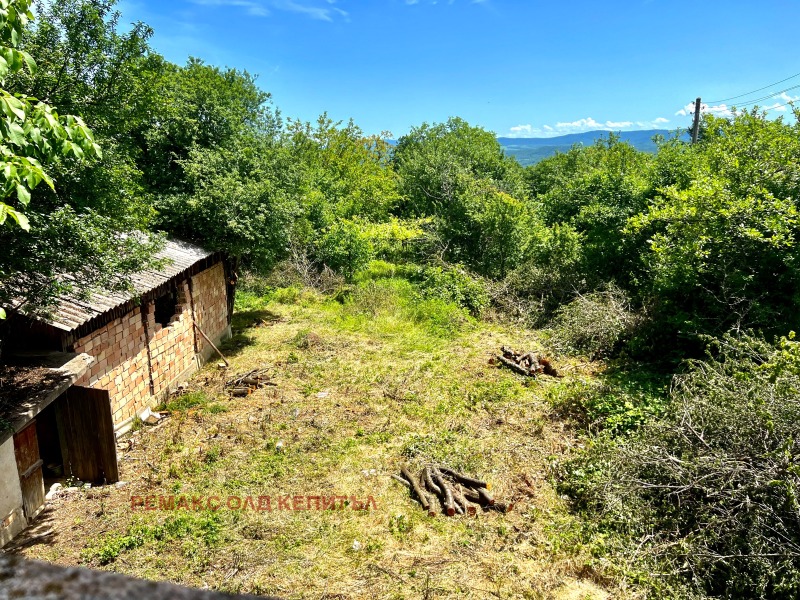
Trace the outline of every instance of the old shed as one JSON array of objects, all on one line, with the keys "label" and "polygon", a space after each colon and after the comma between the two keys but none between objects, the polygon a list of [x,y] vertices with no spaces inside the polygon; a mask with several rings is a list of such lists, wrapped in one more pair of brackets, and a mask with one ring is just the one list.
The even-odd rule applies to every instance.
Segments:
[{"label": "old shed", "polygon": [[215,343],[230,335],[230,320],[232,304],[232,280],[222,256],[185,242],[170,239],[159,255],[165,262],[160,269],[143,271],[132,276],[135,293],[129,294],[98,292],[88,302],[74,297],[63,296],[49,319],[16,319],[7,348],[8,353],[52,351],[86,353],[96,361],[75,384],[107,394],[115,431],[125,429],[140,412],[158,402],[169,389],[195,370],[215,352],[209,340]]},{"label": "old shed", "polygon": [[[32,318],[17,314],[12,320],[4,354],[5,364],[32,370],[23,377],[30,385],[29,392],[20,386],[0,413],[0,476],[3,482],[0,503],[0,547],[42,508],[44,478],[71,477],[94,483],[111,483],[117,480],[116,437],[128,429],[138,414],[159,403],[168,391],[202,365],[214,352],[213,345],[230,335],[233,279],[222,256],[182,241],[170,240],[160,254],[162,268],[136,273],[132,279],[135,291],[130,294],[96,292],[88,301],[64,295],[49,318]],[[50,364],[66,356],[71,360],[59,365],[42,365],[39,357],[48,353]]]}]

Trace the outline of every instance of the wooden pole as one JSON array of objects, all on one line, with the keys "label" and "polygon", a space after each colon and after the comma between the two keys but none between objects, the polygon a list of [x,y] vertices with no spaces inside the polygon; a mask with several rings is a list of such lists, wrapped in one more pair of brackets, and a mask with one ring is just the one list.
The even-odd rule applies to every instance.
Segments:
[{"label": "wooden pole", "polygon": [[221,352],[206,334],[202,330],[197,324],[196,322],[192,322],[194,326],[201,335],[211,346],[217,353],[222,359],[226,366],[226,367],[230,367],[229,363],[225,357]]},{"label": "wooden pole", "polygon": [[697,142],[699,131],[700,118],[701,106],[701,98],[697,97],[695,102],[695,106],[694,119],[692,131],[692,144],[695,144]]}]

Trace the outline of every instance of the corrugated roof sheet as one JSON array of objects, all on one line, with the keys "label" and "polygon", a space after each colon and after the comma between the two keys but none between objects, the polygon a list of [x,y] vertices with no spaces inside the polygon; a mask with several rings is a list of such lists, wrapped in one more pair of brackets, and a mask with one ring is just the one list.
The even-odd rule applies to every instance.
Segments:
[{"label": "corrugated roof sheet", "polygon": [[67,295],[61,297],[58,304],[47,321],[50,325],[65,331],[73,331],[88,321],[124,304],[137,296],[154,289],[190,268],[198,262],[209,257],[212,253],[192,244],[177,240],[169,240],[161,251],[157,254],[157,258],[168,260],[160,270],[148,269],[135,274],[131,278],[135,293],[131,294],[99,291],[93,294],[89,300],[83,300]]}]

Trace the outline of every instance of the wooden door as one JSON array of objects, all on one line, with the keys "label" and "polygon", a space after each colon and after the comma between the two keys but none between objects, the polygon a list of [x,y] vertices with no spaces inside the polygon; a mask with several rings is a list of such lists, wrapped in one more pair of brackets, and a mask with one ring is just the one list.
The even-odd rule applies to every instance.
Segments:
[{"label": "wooden door", "polygon": [[75,477],[81,481],[104,484],[117,482],[119,478],[116,451],[116,445],[108,390],[72,386],[58,402],[56,406],[56,416],[58,424],[65,475]]},{"label": "wooden door", "polygon": [[23,508],[25,515],[28,520],[32,519],[39,514],[44,505],[45,494],[42,470],[42,461],[40,457],[35,422],[31,421],[25,428],[14,436],[14,449],[23,500]]}]

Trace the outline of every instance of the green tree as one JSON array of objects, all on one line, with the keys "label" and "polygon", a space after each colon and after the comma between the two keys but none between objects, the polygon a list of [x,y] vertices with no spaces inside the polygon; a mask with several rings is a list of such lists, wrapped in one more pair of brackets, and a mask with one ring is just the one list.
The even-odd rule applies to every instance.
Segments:
[{"label": "green tree", "polygon": [[609,133],[608,138],[588,147],[576,146],[568,152],[545,160],[526,169],[526,179],[537,213],[547,226],[568,225],[582,236],[582,253],[581,276],[589,287],[602,286],[605,282],[614,281],[627,288],[641,274],[640,259],[641,238],[625,229],[628,219],[647,207],[652,156],[637,150],[627,143],[620,142],[619,137]]},{"label": "green tree", "polygon": [[[127,195],[117,191],[118,196],[95,194],[92,186],[70,185],[99,165],[105,165],[109,154],[102,155],[92,133],[79,117],[61,117],[50,105],[29,95],[36,82],[47,81],[56,67],[46,59],[38,70],[30,54],[19,45],[27,43],[23,34],[37,38],[38,28],[22,29],[31,21],[30,2],[24,0],[10,1],[0,0],[0,38],[3,44],[0,72],[12,91],[2,91],[3,115],[1,119],[3,166],[0,170],[5,195],[0,201],[1,220],[9,215],[27,231],[0,226],[0,306],[24,309],[28,312],[46,312],[60,295],[69,293],[87,297],[94,288],[129,289],[128,275],[148,262],[159,242],[158,237],[139,234],[141,220],[130,215],[141,214]],[[103,74],[96,69],[84,79],[98,82],[103,81]],[[67,39],[65,31],[58,26],[59,35],[49,37],[55,44]],[[44,9],[68,8],[73,4],[56,2]],[[48,190],[34,189],[43,180],[48,184]],[[25,48],[44,50],[41,44],[32,43]],[[71,90],[77,95],[80,89],[65,86],[64,95]],[[63,104],[68,108],[81,105],[77,101]],[[60,103],[67,96],[54,94]],[[46,17],[62,24],[49,12]]]},{"label": "green tree", "polygon": [[527,245],[527,210],[524,203],[525,194],[522,167],[512,158],[506,157],[493,134],[457,118],[451,118],[445,123],[417,127],[399,140],[393,156],[393,163],[400,177],[400,188],[405,197],[398,211],[408,216],[433,217],[437,234],[441,238],[442,256],[452,261],[463,263],[485,275],[502,276],[522,255]]},{"label": "green tree", "polygon": [[348,281],[352,281],[355,274],[369,263],[374,256],[374,249],[369,239],[358,222],[342,219],[336,221],[323,232],[318,243],[317,251],[322,262],[333,270],[342,274]]},{"label": "green tree", "polygon": [[324,113],[314,125],[297,121],[290,121],[285,134],[285,141],[298,168],[296,190],[311,228],[320,230],[328,226],[337,218],[351,219],[356,217],[377,222],[385,222],[399,199],[397,176],[389,166],[390,147],[384,136],[368,136],[350,120],[347,124],[333,121]]},{"label": "green tree", "polygon": [[169,107],[145,136],[143,168],[157,212],[156,225],[184,239],[195,241],[210,249],[227,253],[233,261],[263,271],[285,255],[298,213],[295,194],[297,166],[293,164],[282,140],[282,123],[279,114],[268,105],[269,95],[257,87],[253,75],[233,69],[219,69],[192,58],[185,67],[170,66],[167,77],[160,84]]},{"label": "green tree", "polygon": [[690,331],[721,333],[731,327],[787,328],[800,324],[796,315],[796,303],[800,295],[797,247],[800,234],[798,199],[800,192],[800,125],[766,118],[765,114],[755,110],[727,120],[705,116],[703,140],[693,148],[693,170],[690,182],[679,180],[662,188],[647,210],[631,219],[629,231],[647,236],[649,251],[645,256],[652,278],[650,294],[659,301],[663,316],[673,320],[676,327]]},{"label": "green tree", "polygon": [[142,153],[140,163],[148,189],[158,197],[166,194],[191,192],[191,183],[186,179],[184,169],[192,152],[199,149],[231,148],[242,136],[260,132],[271,135],[280,127],[280,117],[269,106],[270,95],[257,87],[256,78],[247,72],[234,69],[222,69],[206,64],[192,57],[184,67],[167,64],[161,77],[154,84],[161,103],[158,118],[151,118],[141,136]]},{"label": "green tree", "polygon": [[166,194],[159,198],[159,222],[173,233],[184,239],[196,241],[208,249],[226,252],[235,262],[263,272],[267,270],[286,254],[295,222],[300,210],[286,178],[292,168],[288,154],[282,146],[264,135],[242,136],[224,147],[216,148],[195,147],[181,165],[189,192]]},{"label": "green tree", "polygon": [[[65,157],[84,158],[100,157],[101,152],[90,131],[79,117],[71,116],[60,117],[52,107],[30,96],[0,89],[0,134],[2,140],[0,150],[0,226],[10,217],[21,229],[30,230],[29,220],[22,211],[30,202],[32,190],[43,181],[53,188],[53,180],[45,167]],[[19,48],[24,27],[33,16],[30,10],[30,0],[0,0],[0,85],[5,86],[8,78],[26,69],[31,73],[36,70],[36,64],[30,54]]]},{"label": "green tree", "polygon": [[392,160],[401,179],[401,191],[405,196],[405,204],[401,210],[411,216],[449,216],[453,211],[454,197],[459,188],[459,178],[463,181],[464,176],[489,182],[498,190],[520,199],[525,195],[522,167],[515,160],[505,155],[494,134],[478,127],[473,127],[461,118],[450,118],[447,122],[431,125],[424,123],[399,139]]}]

